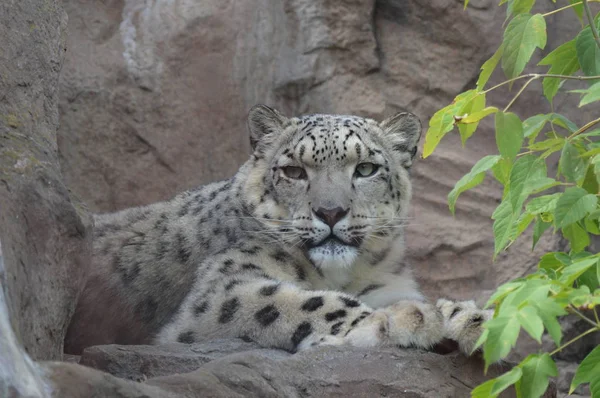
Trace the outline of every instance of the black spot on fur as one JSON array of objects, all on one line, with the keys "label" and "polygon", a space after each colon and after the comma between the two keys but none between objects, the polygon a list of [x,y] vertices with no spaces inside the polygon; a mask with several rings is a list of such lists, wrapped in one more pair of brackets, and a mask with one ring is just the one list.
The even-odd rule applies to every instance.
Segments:
[{"label": "black spot on fur", "polygon": [[294,265],[296,272],[297,278],[302,281],[306,280],[306,272],[302,266],[298,264],[294,264]]},{"label": "black spot on fur", "polygon": [[296,329],[291,339],[294,349],[295,350],[296,350],[299,344],[308,336],[312,333],[312,326],[309,322],[305,321],[300,324]]},{"label": "black spot on fur", "polygon": [[332,325],[331,329],[330,334],[335,335],[337,335],[339,332],[344,322],[342,321],[340,322],[338,322]]},{"label": "black spot on fur", "polygon": [[318,297],[313,297],[307,300],[302,304],[301,309],[304,311],[312,312],[315,311],[324,305],[324,301],[322,296],[316,296]]},{"label": "black spot on fur", "polygon": [[346,297],[340,296],[339,299],[348,307],[352,308],[360,306],[360,302],[354,299]]},{"label": "black spot on fur", "polygon": [[181,231],[176,234],[176,242],[177,258],[179,262],[183,264],[187,263],[191,255],[191,251],[187,244],[184,236]]},{"label": "black spot on fur", "polygon": [[268,326],[274,322],[280,315],[280,313],[274,305],[267,305],[267,306],[258,311],[255,315],[254,318],[264,327]]},{"label": "black spot on fur", "polygon": [[361,296],[371,292],[372,291],[376,290],[384,286],[385,285],[379,284],[371,284],[367,286],[357,295],[360,296]]},{"label": "black spot on fur", "polygon": [[271,285],[267,285],[260,288],[259,293],[260,294],[264,296],[271,296],[275,294],[279,288],[279,285],[277,284],[273,284]]},{"label": "black spot on fur", "polygon": [[279,262],[285,262],[289,260],[290,256],[285,252],[281,250],[280,250],[271,254],[271,257],[275,260]]},{"label": "black spot on fur", "polygon": [[345,317],[347,314],[346,310],[341,309],[336,311],[330,312],[326,314],[325,315],[325,320],[329,322],[335,320],[339,318]]},{"label": "black spot on fur", "polygon": [[351,327],[353,327],[355,326],[361,321],[369,315],[370,315],[370,312],[365,312],[367,311],[363,312],[362,312],[360,316],[355,319],[351,322]]},{"label": "black spot on fur", "polygon": [[181,343],[190,344],[194,343],[195,342],[194,335],[193,331],[186,331],[188,332],[183,332],[177,337],[177,341]]},{"label": "black spot on fur", "polygon": [[240,306],[239,299],[237,298],[233,298],[224,302],[221,307],[220,311],[219,320],[218,318],[219,323],[227,323],[233,320],[234,315],[238,310]]},{"label": "black spot on fur", "polygon": [[219,267],[219,272],[225,274],[229,274],[227,273],[231,272],[234,261],[230,259],[228,259],[223,262],[223,265],[220,269]]},{"label": "black spot on fur", "polygon": [[261,268],[255,264],[251,263],[245,263],[241,265],[242,269],[247,270],[260,270]]},{"label": "black spot on fur", "polygon": [[400,152],[407,152],[408,150],[408,146],[405,144],[397,144],[393,145],[393,150]]},{"label": "black spot on fur", "polygon": [[253,247],[244,248],[240,249],[240,252],[247,254],[254,255],[260,252],[261,248],[262,247],[256,246],[251,246]]},{"label": "black spot on fur", "polygon": [[458,306],[454,308],[449,318],[450,319],[451,319],[456,315],[462,310],[461,307]]},{"label": "black spot on fur", "polygon": [[207,301],[205,301],[201,303],[194,306],[194,313],[197,317],[198,316],[203,313],[204,313],[208,310],[208,306],[209,306]]},{"label": "black spot on fur", "polygon": [[238,280],[233,280],[229,282],[225,285],[225,290],[228,291],[232,289],[237,285],[242,283],[242,281]]}]

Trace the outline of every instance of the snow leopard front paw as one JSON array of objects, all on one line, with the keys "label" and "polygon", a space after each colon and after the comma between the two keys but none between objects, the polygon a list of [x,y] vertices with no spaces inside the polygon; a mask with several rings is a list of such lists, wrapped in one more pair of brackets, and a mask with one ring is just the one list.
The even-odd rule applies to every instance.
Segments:
[{"label": "snow leopard front paw", "polygon": [[493,317],[493,310],[483,310],[478,308],[473,301],[468,301],[456,302],[445,299],[439,299],[436,304],[443,317],[444,331],[444,337],[456,341],[461,351],[468,355],[472,353],[476,343],[483,331],[483,323]]},{"label": "snow leopard front paw", "polygon": [[443,319],[439,310],[432,304],[415,301],[401,301],[385,308],[381,310],[387,314],[389,322],[389,338],[391,343],[405,347],[417,347],[429,349],[439,342],[444,337],[443,332]]}]

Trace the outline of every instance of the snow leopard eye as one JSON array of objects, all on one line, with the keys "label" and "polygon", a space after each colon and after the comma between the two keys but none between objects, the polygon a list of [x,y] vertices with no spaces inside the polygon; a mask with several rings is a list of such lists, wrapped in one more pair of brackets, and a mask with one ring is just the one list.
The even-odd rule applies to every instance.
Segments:
[{"label": "snow leopard eye", "polygon": [[306,172],[303,168],[299,167],[291,166],[287,166],[281,168],[285,176],[291,179],[297,179],[302,180],[307,178],[307,176]]},{"label": "snow leopard eye", "polygon": [[361,163],[356,167],[355,174],[356,177],[367,177],[371,176],[375,174],[379,168],[379,166],[372,163]]}]

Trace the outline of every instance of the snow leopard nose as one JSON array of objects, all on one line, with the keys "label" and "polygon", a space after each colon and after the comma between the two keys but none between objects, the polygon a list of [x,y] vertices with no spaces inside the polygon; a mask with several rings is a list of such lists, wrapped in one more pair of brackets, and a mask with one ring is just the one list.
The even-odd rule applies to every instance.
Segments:
[{"label": "snow leopard nose", "polygon": [[328,225],[331,229],[348,213],[348,209],[344,210],[342,207],[338,207],[331,209],[326,209],[321,207],[316,210],[313,209],[313,211],[317,217]]}]

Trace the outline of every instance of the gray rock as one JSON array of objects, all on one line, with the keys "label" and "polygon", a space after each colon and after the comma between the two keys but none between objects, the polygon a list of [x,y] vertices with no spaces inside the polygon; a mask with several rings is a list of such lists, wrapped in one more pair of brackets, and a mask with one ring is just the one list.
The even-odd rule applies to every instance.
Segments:
[{"label": "gray rock", "polygon": [[[426,397],[451,397],[468,396],[471,389],[488,378],[497,376],[510,368],[498,365],[491,367],[486,377],[483,373],[483,364],[480,358],[469,358],[457,353],[443,355],[411,349],[362,349],[350,347],[324,347],[292,355],[278,350],[260,349],[250,343],[245,343],[239,340],[223,340],[205,344],[156,346],[104,346],[92,347],[84,352],[80,363],[111,373],[115,376],[145,381],[148,377],[146,384],[187,396],[204,396],[227,397],[237,396],[276,397],[302,397],[344,396],[362,397],[385,396]],[[555,390],[551,387],[546,396],[555,396]],[[164,376],[151,378],[160,374]]]},{"label": "gray rock", "polygon": [[67,19],[60,2],[53,0],[44,1],[24,0],[17,2],[0,2],[0,35],[3,39],[0,54],[0,165],[0,239],[2,243],[6,300],[12,326],[18,338],[33,359],[61,359],[65,332],[76,304],[89,258],[91,243],[88,233],[91,222],[84,209],[71,199],[62,177],[57,153],[56,132],[58,125],[58,96],[59,74],[64,56]]},{"label": "gray rock", "polygon": [[202,344],[176,344],[161,346],[139,345],[117,345],[95,346],[85,349],[79,361],[80,364],[104,371],[121,378],[140,381],[155,377],[173,374],[190,372],[211,361],[230,354],[259,348],[257,344],[244,342],[237,339],[231,340],[218,340]]}]

